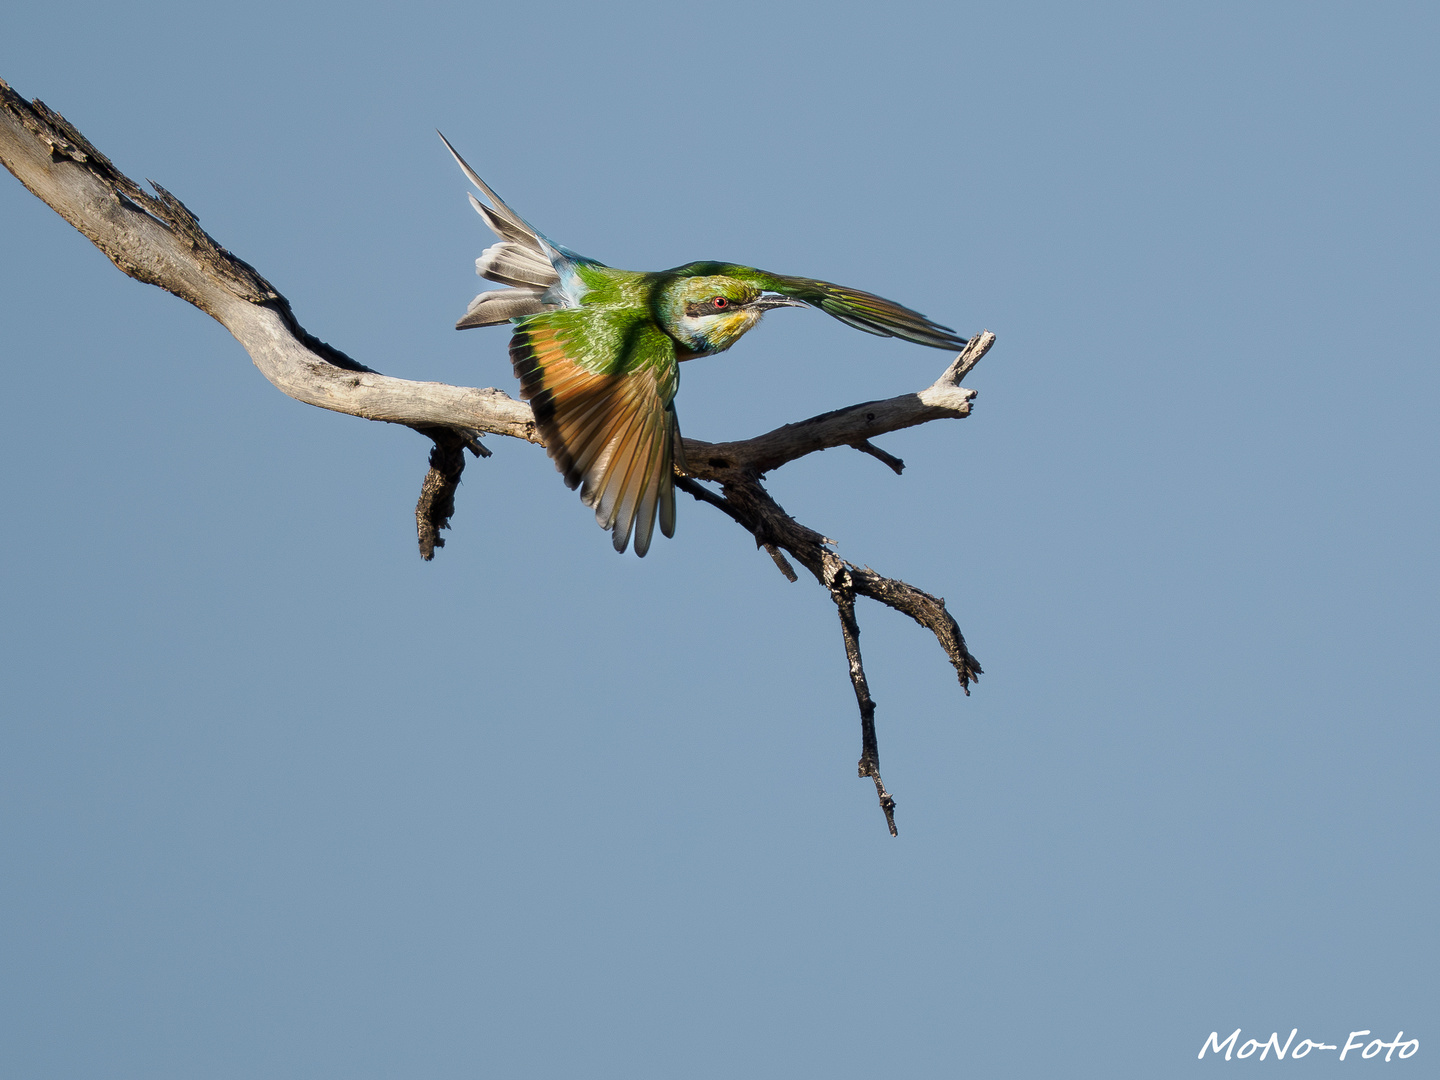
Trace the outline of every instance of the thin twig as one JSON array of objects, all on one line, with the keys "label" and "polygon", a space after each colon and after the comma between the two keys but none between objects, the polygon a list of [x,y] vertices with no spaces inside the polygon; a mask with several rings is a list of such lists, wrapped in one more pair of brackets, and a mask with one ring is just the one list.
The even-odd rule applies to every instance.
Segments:
[{"label": "thin twig", "polygon": [[880,805],[892,838],[899,834],[894,819],[895,802],[884,786],[879,767],[878,742],[874,723],[875,703],[870,695],[859,646],[859,629],[854,610],[854,595],[847,570],[842,569],[831,583],[830,590],[839,614],[851,679],[861,716],[862,738],[862,752],[858,764],[858,775],[862,778],[868,777],[873,779]]},{"label": "thin twig", "polygon": [[867,440],[862,439],[850,444],[853,448],[870,455],[888,466],[898,475],[902,475],[905,465],[903,460],[875,446]]}]

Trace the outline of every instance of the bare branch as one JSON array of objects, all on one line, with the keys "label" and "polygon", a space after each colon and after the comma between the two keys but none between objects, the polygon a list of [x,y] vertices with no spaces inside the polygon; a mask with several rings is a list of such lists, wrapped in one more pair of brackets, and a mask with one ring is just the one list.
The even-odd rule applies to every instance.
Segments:
[{"label": "bare branch", "polygon": [[707,500],[754,534],[759,544],[773,544],[797,559],[827,590],[842,571],[847,575],[851,591],[874,599],[906,615],[932,632],[950,660],[968,697],[970,684],[984,671],[968,650],[962,634],[942,600],[897,579],[891,579],[844,560],[833,550],[834,542],[809,529],[787,514],[756,479],[725,485],[722,497],[706,491]]},{"label": "bare branch", "polygon": [[859,629],[854,610],[854,595],[846,573],[842,570],[831,585],[832,596],[838,609],[852,683],[861,715],[862,735],[862,752],[858,764],[858,775],[862,778],[873,778],[880,805],[892,837],[899,836],[894,818],[895,802],[884,786],[879,769],[878,742],[874,723],[875,703],[870,696],[859,647]]},{"label": "bare branch", "polygon": [[28,188],[98,246],[120,270],[137,279],[164,288],[206,312],[231,331],[269,381],[292,398],[333,411],[420,428],[443,427],[502,434],[539,442],[530,408],[498,390],[469,388],[391,378],[368,368],[302,330],[285,299],[251,267],[214,242],[180,201],[157,187],[159,197],[148,195],[121,173],[61,116],[38,103],[33,108],[0,80],[0,160]]},{"label": "bare branch", "polygon": [[939,419],[965,418],[970,414],[976,390],[959,387],[957,379],[970,372],[995,342],[995,334],[985,330],[971,339],[967,346],[935,383],[918,393],[858,404],[783,426],[756,437],[738,442],[706,443],[685,439],[688,468],[694,475],[721,481],[741,473],[763,474],[810,453],[840,446],[851,446],[882,434]]},{"label": "bare branch", "polygon": [[[0,160],[25,186],[92,241],[124,274],[170,291],[215,318],[240,342],[267,380],[290,397],[321,408],[413,428],[435,443],[415,514],[421,557],[431,560],[452,515],[466,447],[477,456],[490,456],[479,437],[487,432],[542,444],[530,407],[499,390],[395,379],[369,368],[304,331],[283,296],[253,268],[215,242],[180,200],[152,181],[152,195],[122,173],[64,118],[39,102],[27,103],[0,79]],[[875,436],[936,420],[969,416],[976,393],[958,384],[995,343],[994,333],[976,334],[935,383],[919,392],[824,413],[747,440],[715,443],[684,439],[685,470],[676,477],[677,487],[723,512],[749,532],[791,582],[797,579],[790,557],[804,566],[829,593],[837,606],[862,722],[861,775],[873,778],[890,831],[895,836],[894,803],[880,779],[874,711],[859,652],[855,596],[867,596],[900,611],[935,634],[966,691],[981,671],[942,599],[840,558],[830,540],[792,519],[762,487],[764,474],[815,451],[848,445],[877,458],[900,474],[904,462],[869,442]],[[702,479],[722,485],[718,493],[704,486]]]}]

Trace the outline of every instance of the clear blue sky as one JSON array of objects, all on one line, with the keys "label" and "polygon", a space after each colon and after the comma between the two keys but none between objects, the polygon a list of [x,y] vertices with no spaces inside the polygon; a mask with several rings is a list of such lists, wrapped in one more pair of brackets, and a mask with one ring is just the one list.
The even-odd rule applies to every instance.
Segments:
[{"label": "clear blue sky", "polygon": [[[517,209],[562,243],[614,265],[647,269],[718,257],[869,288],[999,344],[975,372],[976,414],[880,440],[909,464],[903,478],[850,450],[814,455],[773,478],[778,500],[855,559],[945,596],[987,673],[968,700],[927,634],[872,603],[859,608],[886,778],[900,805],[894,841],[856,769],[858,724],[832,605],[812,580],[790,586],[731,522],[686,500],[675,539],[622,559],[537,448],[503,440],[468,469],[448,545],[430,565],[416,556],[412,513],[428,445],[412,432],[309,409],[271,389],[221,327],[173,297],[130,280],[8,176],[0,175],[0,347],[6,391],[0,518],[0,1074],[12,1077],[1171,1077],[1239,1067],[1195,1058],[1212,1029],[1337,1041],[1358,1028],[1422,1039],[1408,1075],[1434,1070],[1437,1005],[1437,423],[1437,29],[1433,5],[687,5],[104,5],[85,2],[7,11],[0,76],[63,113],[132,176],[157,180],[290,298],[306,328],[387,374],[514,389],[502,331],[452,331],[478,284],[471,260],[490,242],[433,130],[439,126]],[[687,365],[678,405],[687,435],[723,439],[930,383],[945,355],[856,333],[814,312],[780,312],[723,358]],[[1348,1067],[1319,1052],[1301,1065],[1317,1075]]]}]

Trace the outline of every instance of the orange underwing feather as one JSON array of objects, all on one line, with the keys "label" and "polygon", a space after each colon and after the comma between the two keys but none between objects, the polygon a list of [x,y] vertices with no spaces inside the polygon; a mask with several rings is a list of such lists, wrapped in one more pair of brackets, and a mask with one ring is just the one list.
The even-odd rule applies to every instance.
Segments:
[{"label": "orange underwing feather", "polygon": [[567,309],[518,321],[509,349],[523,399],[530,401],[548,453],[570,488],[580,487],[582,500],[595,511],[598,524],[611,531],[616,551],[625,551],[633,534],[636,553],[642,556],[649,549],[657,514],[663,535],[674,536],[674,452],[678,431],[672,402],[679,379],[673,340],[656,327],[595,310]]}]

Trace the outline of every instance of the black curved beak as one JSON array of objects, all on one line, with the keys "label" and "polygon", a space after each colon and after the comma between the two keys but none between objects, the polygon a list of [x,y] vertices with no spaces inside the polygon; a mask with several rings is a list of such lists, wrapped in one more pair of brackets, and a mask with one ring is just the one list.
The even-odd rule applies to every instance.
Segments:
[{"label": "black curved beak", "polygon": [[760,296],[752,305],[755,309],[763,312],[774,308],[785,307],[806,307],[810,306],[803,301],[786,296],[774,294]]}]

